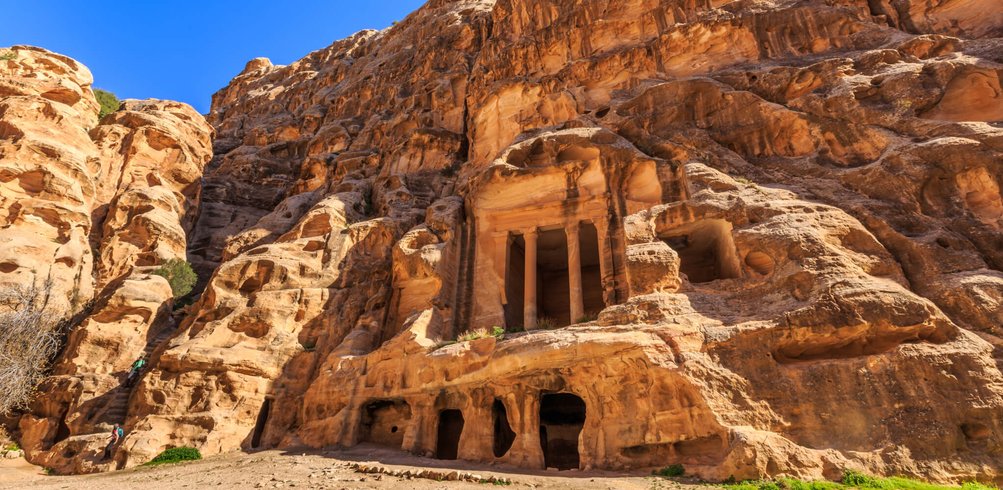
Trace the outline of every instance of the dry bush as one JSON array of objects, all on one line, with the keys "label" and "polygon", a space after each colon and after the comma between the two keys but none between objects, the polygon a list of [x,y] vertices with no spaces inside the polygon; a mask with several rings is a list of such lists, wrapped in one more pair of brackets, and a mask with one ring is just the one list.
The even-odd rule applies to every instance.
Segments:
[{"label": "dry bush", "polygon": [[45,377],[49,364],[60,348],[62,336],[60,330],[60,315],[46,306],[53,285],[49,283],[43,286],[15,286],[0,290],[0,415],[6,415],[14,410],[26,408],[39,382]]}]

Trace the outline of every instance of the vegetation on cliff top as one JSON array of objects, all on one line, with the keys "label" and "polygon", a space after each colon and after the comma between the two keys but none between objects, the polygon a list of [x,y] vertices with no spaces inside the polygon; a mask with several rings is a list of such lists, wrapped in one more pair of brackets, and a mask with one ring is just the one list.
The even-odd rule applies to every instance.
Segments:
[{"label": "vegetation on cliff top", "polygon": [[96,99],[100,106],[99,118],[102,118],[107,115],[117,111],[119,108],[121,103],[115,94],[104,90],[95,88],[93,91]]}]

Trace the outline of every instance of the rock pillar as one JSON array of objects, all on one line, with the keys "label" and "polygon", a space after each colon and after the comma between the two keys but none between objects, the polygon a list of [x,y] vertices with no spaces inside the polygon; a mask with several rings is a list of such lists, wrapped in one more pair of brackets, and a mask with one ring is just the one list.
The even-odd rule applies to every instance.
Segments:
[{"label": "rock pillar", "polygon": [[613,305],[615,296],[612,262],[612,251],[610,247],[608,236],[608,221],[601,219],[593,222],[597,232],[598,242],[601,285],[603,292],[603,299],[604,307]]},{"label": "rock pillar", "polygon": [[538,232],[535,227],[524,231],[525,252],[524,295],[525,300],[524,307],[524,328],[527,330],[535,329],[537,324],[537,244]]},{"label": "rock pillar", "polygon": [[577,221],[565,228],[567,240],[570,313],[570,323],[573,324],[584,316],[584,307],[582,291],[579,228]]}]

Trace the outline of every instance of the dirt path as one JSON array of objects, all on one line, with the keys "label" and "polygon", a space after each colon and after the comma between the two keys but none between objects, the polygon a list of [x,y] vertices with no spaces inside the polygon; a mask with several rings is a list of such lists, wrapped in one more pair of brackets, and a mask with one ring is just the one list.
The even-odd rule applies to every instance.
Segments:
[{"label": "dirt path", "polygon": [[[465,462],[428,459],[377,448],[363,446],[341,451],[267,451],[255,453],[229,453],[196,462],[126,470],[110,473],[76,476],[44,476],[39,468],[23,463],[0,462],[0,489],[142,489],[261,488],[372,489],[406,488],[410,490],[441,489],[482,489],[494,487],[574,490],[581,489],[668,490],[714,490],[710,487],[639,475],[609,472],[534,472],[501,466],[478,465]],[[436,481],[436,475],[483,480],[479,483],[472,481]],[[415,477],[419,472],[432,473],[431,477]],[[512,482],[492,484],[491,479]]]}]

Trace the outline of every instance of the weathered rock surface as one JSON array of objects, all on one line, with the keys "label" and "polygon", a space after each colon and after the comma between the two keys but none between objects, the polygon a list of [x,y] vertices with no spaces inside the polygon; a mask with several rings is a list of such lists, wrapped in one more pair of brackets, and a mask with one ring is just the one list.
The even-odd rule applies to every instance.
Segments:
[{"label": "weathered rock surface", "polygon": [[173,295],[167,280],[150,273],[166,260],[186,257],[187,238],[198,209],[202,168],[210,158],[212,130],[201,115],[185,104],[159,100],[125,101],[117,112],[97,121],[98,106],[90,88],[91,76],[85,67],[65,57],[36,48],[13,47],[13,60],[0,62],[4,90],[0,96],[5,133],[0,150],[0,172],[4,185],[0,193],[6,215],[0,231],[4,267],[0,271],[3,284],[53,281],[52,310],[68,316],[79,311],[84,320],[70,331],[65,349],[28,414],[20,419],[21,441],[33,462],[64,471],[93,471],[96,451],[102,449],[111,424],[124,421],[130,391],[121,387],[124,373],[136,358],[150,351],[174,329],[170,318]]},{"label": "weathered rock surface", "polygon": [[[205,275],[205,290],[173,336],[156,349],[152,368],[128,401],[126,439],[116,464],[139,465],[168,446],[195,445],[205,454],[260,447],[352,445],[364,440],[435,457],[506,463],[528,468],[644,468],[678,463],[707,480],[785,474],[816,478],[836,476],[845,468],[934,479],[1001,478],[1003,378],[999,365],[1003,316],[1003,90],[1003,8],[988,0],[923,1],[433,0],[391,29],[359,33],[285,67],[257,58],[213,99],[214,152],[187,253]],[[110,206],[101,244],[132,243],[99,255],[99,286],[178,252],[193,202],[181,176],[150,183],[135,196],[115,189],[124,211]],[[53,447],[56,429],[34,429],[34,456],[76,471],[95,470],[91,427],[55,407],[88,399],[67,387],[53,390],[63,397],[23,419],[66,420],[72,437]],[[86,325],[93,337],[74,340],[59,369],[90,356],[108,328],[100,304]],[[147,199],[175,225],[156,227],[120,218]],[[130,328],[150,334],[158,302],[121,291],[137,303]],[[196,174],[193,144],[179,173]],[[155,243],[129,239],[164,235]]]}]

